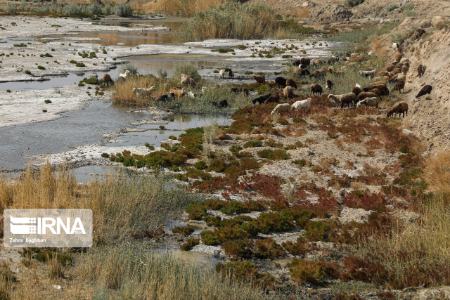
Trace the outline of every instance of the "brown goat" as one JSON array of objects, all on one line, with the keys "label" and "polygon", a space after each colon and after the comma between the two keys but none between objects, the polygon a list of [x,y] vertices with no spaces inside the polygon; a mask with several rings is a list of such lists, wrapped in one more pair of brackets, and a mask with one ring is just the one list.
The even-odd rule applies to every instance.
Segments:
[{"label": "brown goat", "polygon": [[394,117],[397,115],[401,116],[399,117],[404,117],[407,115],[408,111],[408,105],[406,102],[402,102],[395,105],[388,111],[387,116],[388,117]]}]

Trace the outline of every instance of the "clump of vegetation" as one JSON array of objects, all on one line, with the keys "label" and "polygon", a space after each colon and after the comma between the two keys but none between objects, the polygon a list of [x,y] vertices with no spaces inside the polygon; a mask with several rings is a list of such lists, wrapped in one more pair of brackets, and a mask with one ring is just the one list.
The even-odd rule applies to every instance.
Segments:
[{"label": "clump of vegetation", "polygon": [[[437,194],[421,206],[420,211],[422,216],[419,220],[405,224],[392,224],[388,234],[380,237],[363,239],[358,248],[357,254],[363,263],[358,268],[362,269],[370,275],[367,280],[375,283],[388,285],[398,289],[411,286],[433,286],[448,285],[450,281],[450,273],[448,269],[450,262],[450,237],[448,233],[450,226],[450,204],[448,194]],[[377,265],[376,272],[368,270]]]},{"label": "clump of vegetation", "polygon": [[123,299],[153,298],[162,299],[219,299],[263,299],[264,297],[262,293],[248,285],[228,280],[212,270],[197,267],[189,263],[179,261],[168,255],[161,255],[155,254],[141,246],[125,245],[121,244],[114,247],[93,249],[87,253],[80,256],[80,263],[75,270],[78,278],[82,278],[93,287],[93,294],[101,294],[108,298],[115,297]]},{"label": "clump of vegetation", "polygon": [[13,183],[0,179],[0,208],[88,208],[93,210],[93,214],[97,216],[94,220],[94,245],[111,243],[132,238],[150,236],[171,217],[178,216],[187,204],[198,197],[180,190],[180,186],[167,186],[167,180],[161,177],[145,176],[118,177],[81,186],[77,184],[74,178],[67,171],[61,170],[56,176],[52,171],[50,166],[46,165],[40,172],[34,173],[29,169],[19,180]]},{"label": "clump of vegetation", "polygon": [[327,272],[326,274],[326,269],[321,262],[310,261],[296,259],[290,263],[289,268],[292,279],[299,284],[303,284],[307,283],[315,285],[321,284],[326,278]]},{"label": "clump of vegetation", "polygon": [[197,238],[189,238],[180,246],[181,250],[185,251],[189,251],[193,249],[192,248],[199,244],[200,240]]},{"label": "clump of vegetation", "polygon": [[257,153],[259,157],[271,160],[286,160],[290,158],[290,155],[283,149],[264,149],[257,152]]},{"label": "clump of vegetation", "polygon": [[[73,3],[69,4],[65,3],[50,3],[52,4],[40,3],[37,5],[26,3],[15,3],[13,4],[8,4],[6,12],[11,15],[20,15],[18,14],[31,15],[59,17],[66,17],[89,18],[97,18],[101,16],[106,16],[115,14],[122,17],[129,17],[133,15],[133,9],[127,4],[114,5],[106,4],[105,5],[96,3],[88,4],[77,4]],[[55,27],[59,25],[52,25]]]},{"label": "clump of vegetation", "polygon": [[285,37],[287,33],[310,33],[311,31],[306,29],[295,22],[291,21],[283,21],[278,18],[276,13],[267,5],[251,3],[240,3],[229,1],[222,5],[211,8],[203,12],[197,13],[182,31],[183,36],[190,40],[202,40],[210,38],[223,38],[254,39],[284,35]]},{"label": "clump of vegetation", "polygon": [[160,0],[153,5],[148,7],[154,11],[162,12],[167,15],[173,15],[183,17],[191,17],[197,13],[199,13],[208,10],[209,8],[218,6],[227,1],[225,0]]},{"label": "clump of vegetation", "polygon": [[195,230],[195,228],[193,226],[189,225],[185,226],[182,226],[176,227],[172,229],[172,232],[176,234],[180,234],[184,236],[188,236],[192,234]]}]

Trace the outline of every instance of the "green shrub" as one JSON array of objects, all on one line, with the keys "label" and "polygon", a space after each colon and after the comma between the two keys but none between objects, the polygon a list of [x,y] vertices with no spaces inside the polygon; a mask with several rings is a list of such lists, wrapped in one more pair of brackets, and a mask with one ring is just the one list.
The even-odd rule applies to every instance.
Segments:
[{"label": "green shrub", "polygon": [[245,149],[246,148],[261,147],[263,146],[263,142],[260,140],[251,140],[249,141],[248,141],[243,145]]},{"label": "green shrub", "polygon": [[227,38],[254,39],[263,38],[270,35],[273,35],[280,26],[275,13],[269,6],[265,5],[250,3],[241,4],[228,2],[220,6],[212,8],[204,12],[198,13],[187,23],[183,31],[183,36],[189,40],[201,40],[211,38]]},{"label": "green shrub", "polygon": [[195,220],[200,220],[204,217],[207,216],[207,212],[205,207],[203,203],[201,202],[196,202],[189,204],[186,209],[186,211],[188,214],[190,219]]},{"label": "green shrub", "polygon": [[255,242],[254,255],[256,258],[265,259],[274,259],[282,257],[286,254],[285,253],[280,245],[277,244],[274,240],[269,238],[269,239],[256,240]]},{"label": "green shrub", "polygon": [[247,239],[240,239],[238,240],[230,240],[223,243],[222,246],[226,254],[233,258],[241,258],[248,259],[252,257],[253,255],[253,243],[251,240]]},{"label": "green shrub", "polygon": [[173,233],[180,234],[184,236],[188,236],[192,234],[195,230],[195,228],[193,226],[189,225],[185,226],[182,226],[174,227],[172,230]]},{"label": "green shrub", "polygon": [[312,221],[307,224],[305,228],[306,232],[305,235],[309,240],[314,241],[326,241],[329,239],[331,231],[331,227],[329,223],[328,222],[318,221]]},{"label": "green shrub", "polygon": [[222,241],[217,231],[206,230],[201,232],[201,236],[202,240],[205,245],[210,245],[214,246],[219,245]]},{"label": "green shrub", "polygon": [[127,4],[121,4],[117,6],[116,7],[115,14],[120,17],[129,17],[133,16],[133,11],[131,7]]},{"label": "green shrub", "polygon": [[264,149],[257,152],[257,153],[259,157],[271,160],[286,160],[290,158],[290,155],[283,149]]},{"label": "green shrub", "polygon": [[289,268],[292,279],[299,284],[303,284],[308,283],[317,285],[321,283],[326,277],[326,273],[321,263],[312,261],[300,260],[296,259],[289,264]]}]

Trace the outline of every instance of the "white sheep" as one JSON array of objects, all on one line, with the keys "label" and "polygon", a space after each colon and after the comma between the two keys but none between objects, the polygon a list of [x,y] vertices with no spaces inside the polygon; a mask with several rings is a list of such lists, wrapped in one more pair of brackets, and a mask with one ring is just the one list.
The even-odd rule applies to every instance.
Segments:
[{"label": "white sheep", "polygon": [[290,98],[294,97],[294,91],[295,91],[294,87],[288,85],[288,86],[285,87],[282,92],[283,92],[283,96],[286,98]]},{"label": "white sheep", "polygon": [[127,69],[124,73],[120,73],[119,76],[120,78],[125,79],[132,73]]},{"label": "white sheep", "polygon": [[357,103],[357,107],[365,106],[378,107],[378,103],[380,102],[380,98],[378,97],[371,97],[360,101]]},{"label": "white sheep", "polygon": [[280,104],[279,104],[272,110],[271,115],[279,114],[285,112],[289,112],[291,107],[289,103],[282,103]]},{"label": "white sheep", "polygon": [[311,98],[307,98],[309,99],[301,100],[297,101],[292,104],[291,107],[292,110],[302,110],[300,109],[308,110],[311,106]]}]

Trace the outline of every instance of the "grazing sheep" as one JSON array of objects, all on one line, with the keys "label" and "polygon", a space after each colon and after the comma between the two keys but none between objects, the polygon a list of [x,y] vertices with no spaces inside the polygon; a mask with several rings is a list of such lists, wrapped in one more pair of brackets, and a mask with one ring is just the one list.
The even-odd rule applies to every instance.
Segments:
[{"label": "grazing sheep", "polygon": [[357,105],[357,107],[365,106],[378,107],[379,101],[380,103],[380,98],[376,97],[370,97],[358,102]]},{"label": "grazing sheep", "polygon": [[399,91],[401,94],[403,90],[404,92],[405,84],[405,80],[403,79],[399,79],[397,80],[396,81],[395,85],[393,89],[395,90],[393,91]]},{"label": "grazing sheep", "polygon": [[267,102],[268,100],[272,95],[269,93],[267,94],[265,94],[257,97],[252,100],[252,102],[254,105],[258,103],[258,104],[262,104]]},{"label": "grazing sheep", "polygon": [[359,95],[362,91],[362,90],[361,86],[357,83],[356,85],[355,83],[355,86],[352,90],[352,91],[355,95]]},{"label": "grazing sheep", "polygon": [[275,80],[276,85],[280,87],[285,87],[286,85],[286,80],[287,82],[286,78],[282,77],[276,77]]},{"label": "grazing sheep", "polygon": [[295,81],[291,79],[287,79],[286,84],[286,86],[290,86],[296,89],[297,89],[297,85]]},{"label": "grazing sheep", "polygon": [[297,71],[297,76],[301,77],[304,76],[308,76],[310,75],[310,71],[307,69],[299,68]]},{"label": "grazing sheep", "polygon": [[401,117],[405,117],[406,114],[407,116],[408,110],[408,105],[406,102],[402,102],[395,105],[388,111],[387,116],[388,118],[392,116],[394,117],[397,115],[399,115]]},{"label": "grazing sheep", "polygon": [[309,99],[301,100],[297,101],[292,104],[291,107],[292,110],[308,110],[310,108],[311,104],[311,98],[307,98]]},{"label": "grazing sheep", "polygon": [[214,101],[212,102],[213,106],[217,107],[218,108],[227,108],[229,105],[227,100],[222,100],[218,102]]},{"label": "grazing sheep", "polygon": [[174,97],[179,98],[183,97],[186,93],[184,89],[182,88],[172,88],[174,89],[170,89],[169,93],[174,95]]},{"label": "grazing sheep", "polygon": [[363,71],[359,71],[359,74],[365,77],[374,77],[375,75],[376,70],[374,68],[373,70]]},{"label": "grazing sheep", "polygon": [[358,94],[357,98],[357,102],[361,101],[367,98],[375,97],[379,96],[376,93],[372,92],[360,92],[362,93]]},{"label": "grazing sheep", "polygon": [[282,103],[277,105],[276,106],[273,110],[272,109],[271,115],[278,114],[285,112],[289,112],[291,108],[290,104],[288,103]]},{"label": "grazing sheep", "polygon": [[327,89],[331,91],[333,88],[334,84],[331,80],[327,80],[326,83],[326,85]]},{"label": "grazing sheep", "polygon": [[363,91],[368,92],[373,92],[377,94],[377,96],[385,96],[389,95],[390,92],[385,83],[377,82],[379,83],[373,83],[367,86],[363,89]]},{"label": "grazing sheep", "polygon": [[152,91],[154,90],[154,86],[153,86],[149,88],[133,88],[133,90],[132,90],[134,95],[140,98],[147,98],[151,97]]},{"label": "grazing sheep", "polygon": [[303,58],[298,59],[293,62],[293,65],[296,66],[302,65],[307,66],[309,66],[311,64],[311,60],[312,59],[308,58],[303,57]]},{"label": "grazing sheep", "polygon": [[419,98],[427,94],[430,94],[432,90],[433,89],[431,85],[425,85],[419,92],[416,96],[416,98]]},{"label": "grazing sheep", "polygon": [[196,94],[194,92],[190,91],[188,91],[187,94],[188,97],[192,99],[195,99],[196,98]]},{"label": "grazing sheep", "polygon": [[420,78],[424,75],[426,70],[426,66],[425,66],[421,64],[418,67],[417,71],[418,73],[418,77]]},{"label": "grazing sheep", "polygon": [[287,98],[291,98],[295,97],[294,92],[295,88],[289,85],[287,85],[283,90],[282,92],[284,97]]},{"label": "grazing sheep", "polygon": [[311,89],[311,93],[314,95],[316,94],[321,95],[323,92],[323,87],[322,89],[321,85],[317,84],[312,84],[310,88]]},{"label": "grazing sheep", "polygon": [[181,85],[187,85],[194,86],[195,84],[195,80],[190,76],[186,74],[181,74],[181,78],[180,81]]},{"label": "grazing sheep", "polygon": [[263,84],[267,81],[265,81],[265,76],[263,75],[259,75],[257,76],[253,76],[253,77],[258,84]]},{"label": "grazing sheep", "polygon": [[328,97],[329,101],[335,105],[340,105],[341,108],[346,107],[351,107],[355,105],[356,101],[356,95],[353,93],[346,93],[348,94],[344,94],[338,95],[330,94]]}]

